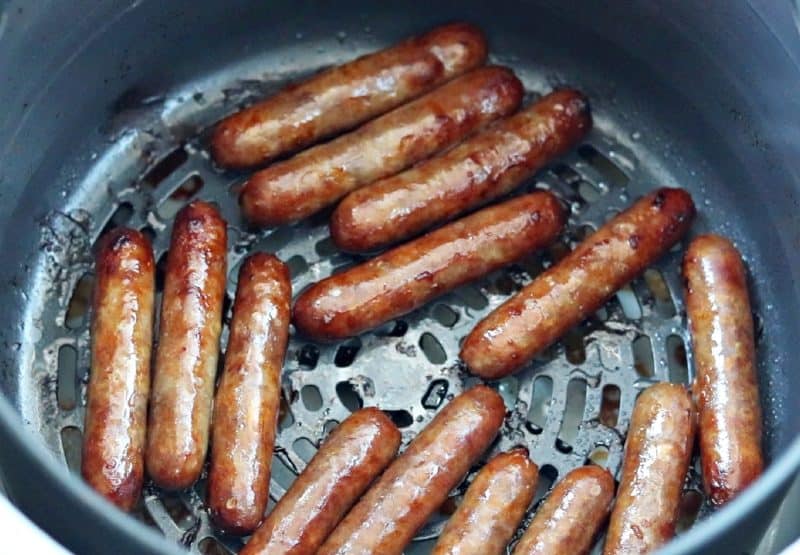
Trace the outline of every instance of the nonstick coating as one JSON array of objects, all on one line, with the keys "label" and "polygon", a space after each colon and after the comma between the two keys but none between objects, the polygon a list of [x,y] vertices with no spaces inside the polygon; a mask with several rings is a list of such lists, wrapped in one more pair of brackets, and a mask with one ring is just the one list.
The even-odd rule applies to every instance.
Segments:
[{"label": "nonstick coating", "polygon": [[[24,413],[26,385],[38,369],[32,348],[43,325],[32,317],[45,292],[33,287],[42,281],[42,227],[48,215],[84,207],[98,192],[80,189],[95,153],[108,151],[126,125],[117,115],[192,83],[205,83],[210,91],[225,89],[226,68],[237,67],[254,76],[273,70],[301,73],[373,49],[442,22],[465,18],[486,30],[496,60],[547,78],[533,85],[542,92],[561,82],[583,89],[593,101],[598,128],[635,131],[639,161],[659,174],[692,191],[700,206],[698,229],[712,229],[731,236],[746,256],[762,333],[759,345],[760,380],[765,411],[766,448],[771,465],[765,478],[729,507],[700,524],[666,550],[685,553],[735,548],[738,553],[757,542],[780,498],[783,486],[800,465],[800,400],[790,392],[800,390],[800,376],[786,365],[795,358],[800,296],[794,280],[800,276],[800,228],[794,216],[800,197],[797,162],[800,158],[800,78],[797,35],[790,10],[756,3],[734,7],[720,1],[699,11],[688,0],[666,8],[645,1],[607,6],[582,1],[563,6],[555,2],[443,2],[416,8],[401,2],[275,3],[226,2],[140,2],[106,5],[79,2],[6,3],[0,15],[0,164],[0,234],[6,259],[0,270],[0,305],[9,322],[0,332],[3,345],[0,385],[9,403],[1,402],[2,429],[1,468],[9,493],[27,513],[76,552],[90,552],[111,545],[118,553],[169,552],[152,532],[109,509],[53,461],[13,412]],[[178,140],[193,129],[173,129]]]}]

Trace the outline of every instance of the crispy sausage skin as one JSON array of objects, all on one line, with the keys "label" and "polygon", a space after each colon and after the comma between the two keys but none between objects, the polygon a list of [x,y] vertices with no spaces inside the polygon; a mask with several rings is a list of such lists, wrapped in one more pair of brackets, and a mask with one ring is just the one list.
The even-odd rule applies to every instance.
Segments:
[{"label": "crispy sausage skin", "polygon": [[294,324],[305,334],[318,340],[333,340],[355,335],[417,308],[438,296],[514,261],[554,240],[565,223],[565,212],[556,197],[546,192],[538,192],[515,198],[499,205],[487,208],[383,254],[369,261],[314,284],[297,299],[294,308]]},{"label": "crispy sausage skin", "polygon": [[317,453],[241,551],[241,555],[313,555],[353,504],[396,455],[401,439],[400,432],[388,417],[377,408],[367,408],[355,412],[337,427],[325,441]]},{"label": "crispy sausage skin", "polygon": [[96,277],[93,301],[91,336],[91,367],[83,442],[82,475],[93,488],[123,510],[130,510],[138,499],[143,481],[147,402],[150,385],[150,362],[152,342],[155,287],[155,265],[151,244],[140,232],[129,229],[116,229],[102,237],[96,259]]},{"label": "crispy sausage skin", "polygon": [[214,384],[218,358],[226,275],[227,231],[225,222],[213,205],[195,200],[180,211],[174,222],[165,276],[158,343],[154,367],[147,440],[146,461],[147,472],[156,484],[166,489],[182,489],[190,486],[200,475],[207,451]]},{"label": "crispy sausage skin", "polygon": [[584,555],[589,553],[597,533],[608,517],[614,496],[615,482],[609,471],[590,464],[571,471],[557,484],[537,511],[531,523],[513,551],[513,555]]},{"label": "crispy sausage skin", "polygon": [[266,162],[284,153],[295,151],[359,124],[392,109],[454,77],[483,64],[487,53],[487,45],[481,31],[468,24],[457,23],[439,27],[423,35],[409,39],[394,46],[322,72],[302,82],[288,86],[275,95],[225,119],[216,126],[211,143],[213,156],[218,164],[230,167],[249,167]]},{"label": "crispy sausage skin", "polygon": [[270,471],[280,399],[280,377],[289,333],[291,286],[288,267],[274,256],[257,252],[246,260],[240,270],[223,373],[215,397],[212,428],[211,459],[208,481],[208,502],[211,515],[216,525],[227,533],[243,534],[252,532],[262,520],[268,501]]},{"label": "crispy sausage skin", "polygon": [[640,394],[634,407],[628,432],[618,494],[612,512],[603,555],[637,554],[650,553],[671,539],[674,534],[683,487],[691,456],[696,423],[696,417],[692,399],[683,385],[660,383],[650,387]]},{"label": "crispy sausage skin", "polygon": [[518,114],[495,124],[442,155],[428,160],[411,169],[351,193],[340,203],[330,219],[331,235],[338,248],[352,252],[371,251],[402,240],[510,191],[548,162],[575,146],[592,127],[588,100],[578,91],[566,89],[551,93]]},{"label": "crispy sausage skin", "polygon": [[497,379],[514,372],[570,329],[598,309],[620,288],[637,276],[675,244],[688,230],[695,213],[695,207],[689,194],[681,189],[662,188],[647,195],[607,223],[576,247],[574,251],[543,273],[516,295],[491,313],[474,328],[463,343],[461,357],[473,373],[485,379]]},{"label": "crispy sausage skin", "polygon": [[450,491],[457,485],[480,455],[487,449],[497,434],[504,419],[505,407],[502,398],[487,386],[476,386],[452,400],[411,443],[408,447],[388,468],[348,514],[318,551],[318,555],[399,555],[430,516],[446,499]]},{"label": "crispy sausage skin", "polygon": [[526,512],[535,494],[539,468],[529,459],[526,449],[515,449],[494,457],[478,474],[468,489],[461,503],[446,525],[431,555],[502,555],[506,553],[506,547]]},{"label": "crispy sausage skin", "polygon": [[685,255],[683,267],[687,313],[689,317],[697,376],[694,391],[698,405],[699,421],[699,439],[704,485],[709,498],[716,505],[724,504],[744,489],[761,474],[764,465],[761,447],[761,412],[756,371],[753,322],[747,288],[746,272],[739,253],[728,239],[714,235],[703,235],[692,241]]},{"label": "crispy sausage skin", "polygon": [[487,67],[473,71],[450,82],[419,99],[392,111],[350,133],[300,153],[288,160],[273,165],[256,173],[245,183],[239,200],[245,216],[254,225],[273,226],[300,220],[334,203],[349,192],[401,170],[459,141],[476,129],[498,118],[512,113],[521,104],[523,86],[510,70],[500,67]]}]

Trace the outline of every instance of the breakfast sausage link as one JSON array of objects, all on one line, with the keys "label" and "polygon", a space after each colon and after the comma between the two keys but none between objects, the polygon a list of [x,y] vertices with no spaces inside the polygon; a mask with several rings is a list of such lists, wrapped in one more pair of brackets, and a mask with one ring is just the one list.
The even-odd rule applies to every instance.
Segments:
[{"label": "breakfast sausage link", "polygon": [[313,555],[354,503],[396,455],[401,439],[400,431],[385,414],[376,408],[367,408],[355,412],[337,427],[325,441],[305,469],[295,481],[241,551],[241,555]]},{"label": "breakfast sausage link", "polygon": [[218,527],[231,534],[245,534],[253,531],[262,520],[268,501],[270,472],[280,400],[280,376],[288,339],[291,296],[291,285],[288,267],[274,256],[257,252],[245,261],[240,270],[223,373],[215,397],[212,428],[211,459],[208,481],[208,502],[212,518]]},{"label": "breakfast sausage link", "polygon": [[96,261],[96,274],[93,301],[91,335],[91,366],[83,441],[82,476],[93,488],[123,510],[130,510],[138,499],[143,481],[147,402],[150,385],[150,363],[152,342],[155,288],[155,265],[151,245],[142,233],[130,229],[115,229],[101,239]]},{"label": "breakfast sausage link", "polygon": [[615,483],[613,478],[608,471],[597,466],[591,465],[575,469],[567,474],[555,487],[536,512],[533,520],[514,549],[513,555],[584,555],[589,553],[597,533],[608,517],[614,496]]},{"label": "breakfast sausage link", "polygon": [[474,328],[462,344],[461,357],[473,373],[485,379],[497,379],[514,372],[573,327],[600,308],[617,290],[636,277],[672,247],[688,230],[695,213],[695,207],[689,194],[681,189],[662,188],[647,195],[618,215],[581,243],[567,256],[536,278],[515,296],[493,311]]},{"label": "breakfast sausage link", "polygon": [[515,449],[495,457],[483,467],[467,490],[463,500],[456,511],[450,518],[431,555],[500,555],[506,553],[506,547],[526,512],[535,494],[539,468],[529,459],[527,449]]},{"label": "breakfast sausage link", "polygon": [[348,514],[318,551],[318,555],[399,555],[430,516],[447,498],[450,491],[457,485],[480,455],[487,449],[498,433],[505,415],[504,402],[498,394],[486,386],[476,386],[458,396],[445,406],[388,468]]},{"label": "breakfast sausage link", "polygon": [[694,391],[699,411],[699,441],[705,490],[714,504],[721,505],[731,500],[761,474],[764,465],[761,444],[762,420],[756,371],[753,321],[747,289],[746,272],[739,253],[727,239],[714,235],[705,235],[697,238],[691,243],[685,255],[683,267],[687,313],[689,317],[697,379]]},{"label": "breakfast sausage link", "polygon": [[383,254],[369,261],[323,280],[310,287],[297,300],[294,307],[294,322],[298,329],[313,338],[323,340],[341,339],[373,328],[391,319],[410,312],[438,296],[514,261],[548,244],[555,239],[565,223],[565,212],[556,197],[545,191],[519,197],[485,209]]},{"label": "breakfast sausage link", "polygon": [[689,467],[695,431],[696,417],[691,397],[682,384],[660,383],[650,387],[640,394],[634,407],[628,432],[618,494],[612,512],[603,555],[639,554],[651,553],[671,539],[674,534],[685,478]]},{"label": "breakfast sausage link", "polygon": [[275,95],[225,119],[216,127],[211,144],[214,159],[223,166],[247,167],[266,162],[284,153],[295,151],[366,121],[408,101],[454,77],[483,64],[487,53],[486,41],[479,29],[467,24],[457,23],[439,27],[426,34],[412,38],[384,50],[364,56],[345,64],[319,73],[300,83],[289,85]]},{"label": "breakfast sausage link", "polygon": [[340,203],[331,218],[331,236],[337,246],[345,251],[358,252],[371,251],[405,239],[510,191],[546,164],[575,146],[592,127],[588,100],[578,91],[566,89],[553,92],[519,113],[495,124],[442,155],[430,159],[409,170],[353,192]]},{"label": "breakfast sausage link", "polygon": [[146,463],[148,473],[155,483],[166,489],[182,489],[190,486],[200,476],[207,450],[214,385],[218,357],[226,274],[227,233],[225,222],[213,205],[195,200],[180,211],[174,222],[165,275],[158,344],[155,361],[148,428]]},{"label": "breakfast sausage link", "polygon": [[511,113],[519,106],[523,93],[523,86],[509,69],[498,67],[485,67],[462,76],[411,103],[400,107],[350,133],[300,153],[286,161],[277,163],[254,174],[243,187],[240,202],[246,218],[255,225],[272,226],[300,220],[337,201],[347,193],[381,178],[391,175],[459,141],[488,122]]}]

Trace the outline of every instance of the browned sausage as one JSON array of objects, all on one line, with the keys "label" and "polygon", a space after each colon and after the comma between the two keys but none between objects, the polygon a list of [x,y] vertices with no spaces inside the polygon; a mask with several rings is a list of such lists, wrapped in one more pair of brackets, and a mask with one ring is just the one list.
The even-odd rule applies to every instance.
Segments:
[{"label": "browned sausage", "polygon": [[148,428],[146,463],[148,473],[155,483],[166,489],[182,489],[190,486],[200,475],[207,450],[214,383],[217,367],[226,275],[226,225],[214,205],[196,200],[183,208],[175,218],[166,267],[157,351],[155,361]]},{"label": "browned sausage", "polygon": [[257,252],[246,260],[240,270],[223,373],[215,397],[212,428],[211,459],[208,481],[208,502],[211,515],[216,525],[228,533],[241,534],[252,532],[262,520],[268,501],[270,472],[280,398],[280,376],[287,344],[290,318],[291,286],[288,268],[273,255]]},{"label": "browned sausage", "polygon": [[687,232],[696,210],[690,195],[682,189],[662,188],[647,195],[610,221],[576,247],[574,251],[539,276],[515,296],[493,311],[472,330],[463,343],[461,357],[473,373],[486,379],[497,379],[514,372],[571,328],[596,311],[620,288],[637,276],[675,244]]},{"label": "browned sausage", "polygon": [[618,494],[612,512],[603,555],[637,554],[650,553],[671,539],[674,534],[683,487],[692,452],[696,420],[693,403],[684,385],[661,383],[650,387],[640,394],[634,407],[628,432]]},{"label": "browned sausage", "polygon": [[487,67],[476,70],[453,81],[409,104],[402,106],[348,134],[300,153],[286,161],[277,163],[254,174],[245,184],[241,194],[240,201],[245,217],[255,225],[272,226],[300,220],[335,202],[351,191],[399,171],[457,142],[484,124],[513,112],[521,102],[524,87],[509,69],[498,67]]},{"label": "browned sausage", "polygon": [[434,298],[472,280],[476,279],[550,243],[559,233],[565,223],[565,213],[558,200],[551,193],[539,192],[516,198],[496,206],[490,207],[383,254],[369,261],[314,284],[297,299],[294,308],[294,323],[299,330],[313,338],[324,340],[338,339],[358,334],[417,308]]},{"label": "browned sausage", "polygon": [[122,509],[129,510],[138,500],[143,480],[147,401],[150,384],[150,365],[153,325],[155,285],[155,265],[149,240],[139,232],[129,229],[115,229],[102,238],[96,260],[96,273],[93,305],[91,366],[83,441],[82,476],[93,488]]},{"label": "browned sausage", "polygon": [[376,408],[367,408],[355,412],[333,431],[310,462],[241,551],[241,555],[313,555],[353,504],[396,455],[401,439],[400,432],[387,416]]},{"label": "browned sausage", "polygon": [[387,49],[361,57],[348,63],[319,73],[302,82],[288,86],[275,95],[222,121],[215,130],[211,145],[215,160],[221,165],[235,167],[248,167],[268,161],[283,153],[294,151],[366,121],[414,98],[444,82],[484,63],[487,51],[486,42],[480,30],[468,24],[458,23],[437,28],[422,36],[414,37]]},{"label": "browned sausage", "polygon": [[509,452],[498,455],[483,467],[467,491],[462,502],[445,527],[431,555],[500,555],[506,553],[506,547],[526,512],[534,496],[538,477],[538,468],[529,458],[526,449],[515,449]]},{"label": "browned sausage", "polygon": [[584,555],[589,553],[597,533],[608,517],[614,495],[615,484],[612,475],[606,470],[590,464],[571,471],[559,482],[536,512],[535,517],[514,549],[513,555]]},{"label": "browned sausage", "polygon": [[427,228],[450,219],[474,207],[508,192],[554,158],[566,152],[585,136],[591,127],[591,118],[588,101],[581,93],[573,90],[560,90],[550,94],[523,111],[493,126],[438,157],[432,158],[405,172],[382,180],[348,195],[337,208],[331,218],[331,235],[338,248],[355,252],[370,251],[410,237]]},{"label": "browned sausage", "polygon": [[761,412],[756,371],[753,323],[747,288],[746,272],[738,251],[727,239],[713,234],[697,237],[690,245],[684,259],[685,294],[697,374],[694,391],[699,413],[699,441],[705,490],[713,503],[719,505],[729,501],[759,476],[764,468],[761,447]]},{"label": "browned sausage", "polygon": [[446,405],[390,466],[347,515],[319,550],[317,555],[399,555],[430,516],[446,499],[450,491],[457,485],[480,455],[487,449],[497,434],[504,418],[505,408],[502,398],[487,386],[477,386],[462,394]]}]

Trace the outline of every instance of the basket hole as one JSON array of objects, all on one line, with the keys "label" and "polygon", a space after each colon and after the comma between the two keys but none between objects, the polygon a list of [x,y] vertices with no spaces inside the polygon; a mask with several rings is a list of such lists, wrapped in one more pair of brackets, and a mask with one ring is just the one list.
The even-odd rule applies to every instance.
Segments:
[{"label": "basket hole", "polygon": [[435,320],[444,327],[452,328],[457,323],[459,316],[457,312],[450,307],[444,304],[436,304],[432,310],[432,314]]},{"label": "basket hole", "polygon": [[318,255],[322,257],[331,256],[339,252],[338,249],[330,236],[322,240],[318,241],[315,245],[315,251]]},{"label": "basket hole", "polygon": [[67,426],[62,429],[60,433],[65,462],[70,471],[80,474],[82,453],[82,433],[80,429],[74,426]]},{"label": "basket hole", "polygon": [[553,380],[548,376],[539,376],[534,380],[532,397],[527,419],[529,423],[535,427],[532,431],[534,433],[541,433],[546,424],[552,396]]},{"label": "basket hole", "polygon": [[548,246],[546,250],[548,260],[553,264],[557,263],[565,257],[571,252],[569,246],[565,242],[561,240],[557,240]]},{"label": "basket hole", "polygon": [[688,383],[688,369],[686,349],[682,337],[673,334],[669,336],[666,341],[667,357],[670,377],[670,381],[677,383]]},{"label": "basket hole", "polygon": [[537,484],[536,492],[534,496],[534,504],[545,497],[555,483],[558,477],[558,472],[556,468],[549,464],[544,464],[539,471],[539,477]]},{"label": "basket hole", "polygon": [[459,289],[457,294],[463,301],[467,307],[476,310],[482,310],[488,306],[488,300],[482,292],[477,288],[473,286],[466,286]]},{"label": "basket hole", "polygon": [[286,260],[286,266],[288,267],[291,278],[293,279],[303,274],[308,270],[309,266],[305,258],[299,255],[295,255]]},{"label": "basket hole", "polygon": [[340,423],[336,420],[329,420],[325,422],[323,429],[323,433],[324,437],[326,437],[337,428]]},{"label": "basket hole", "polygon": [[232,296],[226,292],[223,297],[222,310],[223,319],[225,323],[229,325],[231,321],[232,315],[232,309],[233,303]]},{"label": "basket hole", "polygon": [[658,315],[665,318],[670,318],[676,315],[675,306],[667,284],[662,274],[657,270],[651,269],[647,269],[644,274],[644,279],[647,286],[653,295],[655,302],[655,310]]},{"label": "basket hole", "polygon": [[408,411],[400,409],[402,410],[382,410],[394,423],[400,429],[409,427],[413,422],[413,417]]},{"label": "basket hole", "polygon": [[586,462],[587,464],[591,463],[595,464],[599,466],[605,467],[608,461],[609,455],[609,450],[606,446],[602,445],[597,445],[591,452],[588,456]]},{"label": "basket hole", "polygon": [[513,410],[519,395],[519,381],[515,376],[510,376],[499,380],[496,384],[496,389],[503,399],[508,410]]},{"label": "basket hole", "polygon": [[408,331],[408,324],[403,320],[397,320],[392,322],[388,322],[375,330],[375,334],[380,337],[402,337]]},{"label": "basket hole", "polygon": [[626,318],[630,320],[639,320],[642,316],[642,310],[638,300],[630,286],[628,285],[619,290],[616,294],[616,297]]},{"label": "basket hole", "polygon": [[151,245],[155,240],[156,236],[156,231],[149,225],[141,227],[140,232],[150,241]]},{"label": "basket hole", "polygon": [[433,381],[429,386],[425,394],[422,399],[422,406],[427,409],[432,410],[437,409],[442,403],[446,397],[449,387],[448,381],[443,379],[439,379]]},{"label": "basket hole", "polygon": [[77,403],[77,351],[73,345],[61,345],[58,351],[57,403],[62,410],[70,410],[74,409]]},{"label": "basket hole", "polygon": [[165,251],[159,258],[156,265],[156,292],[163,292],[165,281],[166,270],[168,257],[168,251]]},{"label": "basket hole", "polygon": [[199,552],[203,555],[231,555],[232,551],[226,548],[223,544],[213,537],[207,537],[199,542],[198,547]]},{"label": "basket hole", "polygon": [[192,513],[178,495],[163,494],[161,498],[162,503],[167,513],[176,525],[184,530],[189,528],[196,521]]},{"label": "basket hole", "polygon": [[687,490],[682,494],[678,512],[678,518],[676,522],[676,533],[682,532],[690,528],[697,518],[703,503],[703,497],[700,492],[693,490]]},{"label": "basket hole", "polygon": [[641,377],[650,378],[654,377],[654,363],[651,340],[648,336],[642,335],[638,335],[632,343],[633,358],[636,371]]},{"label": "basket hole", "polygon": [[77,329],[84,325],[88,315],[94,281],[94,276],[90,274],[85,274],[77,281],[68,305],[65,317],[65,326],[69,329]]},{"label": "basket hole", "polygon": [[130,220],[134,212],[132,203],[126,201],[119,204],[109,218],[101,231],[100,238],[112,229],[125,226]]},{"label": "basket hole", "polygon": [[577,437],[580,424],[582,422],[586,399],[586,393],[587,385],[585,379],[575,378],[570,380],[567,387],[565,408],[560,429],[558,436],[560,440],[568,445],[573,445]]},{"label": "basket hole", "polygon": [[606,426],[611,427],[615,427],[618,421],[621,393],[619,387],[613,384],[608,384],[603,387],[602,394],[602,398],[599,417],[601,423]]},{"label": "basket hole", "polygon": [[291,410],[289,401],[288,401],[284,392],[282,392],[280,399],[278,421],[280,430],[288,429],[290,427],[294,424],[294,417]]},{"label": "basket hole", "polygon": [[614,186],[622,187],[628,183],[629,178],[623,171],[591,145],[585,144],[578,148],[578,154]]},{"label": "basket hole", "polygon": [[559,180],[568,185],[573,186],[581,180],[581,176],[572,168],[564,164],[556,164],[551,169],[551,171]]},{"label": "basket hole", "polygon": [[292,228],[284,226],[278,228],[261,240],[254,245],[253,252],[262,251],[272,253],[276,253],[288,244],[292,239],[294,234]]},{"label": "basket hole", "polygon": [[304,405],[308,410],[313,412],[321,409],[323,403],[321,394],[318,388],[313,385],[305,385],[301,390],[300,396]]},{"label": "basket hole", "polygon": [[563,340],[565,349],[565,355],[568,362],[578,365],[586,361],[586,353],[582,334],[579,329],[574,328],[565,335]]},{"label": "basket hole", "polygon": [[163,181],[173,173],[188,160],[188,154],[183,147],[178,147],[164,157],[154,166],[147,172],[143,178],[142,182],[151,188],[155,188]]},{"label": "basket hole", "polygon": [[202,179],[199,175],[195,174],[186,178],[181,185],[177,188],[161,203],[157,209],[157,213],[162,219],[167,220],[173,219],[187,201],[200,191],[203,187],[204,183]]},{"label": "basket hole", "polygon": [[318,347],[312,344],[306,344],[299,350],[297,358],[299,365],[308,369],[312,369],[316,367],[320,354]]},{"label": "basket hole", "polygon": [[597,186],[590,182],[582,179],[577,186],[577,193],[588,203],[592,203],[600,199],[603,193],[601,191]]},{"label": "basket hole", "polygon": [[334,362],[337,367],[348,367],[353,363],[362,345],[360,339],[354,337],[338,347],[335,355]]},{"label": "basket hole", "polygon": [[501,274],[494,282],[494,287],[497,292],[502,295],[508,296],[516,292],[519,286],[507,274]]},{"label": "basket hole", "polygon": [[440,365],[445,363],[447,359],[446,353],[441,344],[435,336],[429,332],[425,332],[420,336],[419,345],[428,360],[431,364]]},{"label": "basket hole", "polygon": [[347,381],[338,382],[335,389],[338,397],[342,403],[351,413],[361,409],[363,406],[363,401],[353,384]]},{"label": "basket hole", "polygon": [[293,442],[292,447],[295,453],[307,464],[309,463],[316,453],[317,449],[309,439],[302,437],[297,439]]}]

